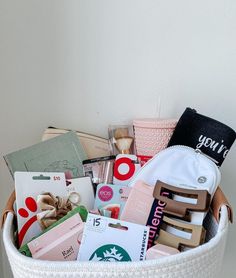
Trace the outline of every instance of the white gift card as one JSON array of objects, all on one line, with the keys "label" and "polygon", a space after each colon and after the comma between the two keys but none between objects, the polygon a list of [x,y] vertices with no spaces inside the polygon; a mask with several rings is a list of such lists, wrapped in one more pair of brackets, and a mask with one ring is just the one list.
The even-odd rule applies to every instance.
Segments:
[{"label": "white gift card", "polygon": [[93,209],[94,203],[94,192],[92,183],[90,177],[80,177],[82,178],[78,178],[67,180],[67,190],[69,195],[69,199],[73,205],[81,205],[85,206],[87,210],[89,210]]},{"label": "white gift card", "polygon": [[56,196],[67,196],[66,182],[64,173],[28,172],[15,172],[15,181],[16,199],[17,213],[18,233],[19,247],[28,242],[34,237],[38,235],[42,230],[37,220],[37,214],[41,211],[37,204],[37,196],[43,193],[49,192]]},{"label": "white gift card", "polygon": [[133,261],[141,261],[145,259],[148,239],[149,233],[149,228],[145,226],[109,218],[96,215],[92,214],[88,214],[88,217],[86,222],[78,256],[78,261],[106,261],[110,262]]},{"label": "white gift card", "polygon": [[116,159],[114,164],[113,179],[113,184],[118,185],[127,185],[141,167],[141,166],[138,161],[137,156],[128,154],[120,154],[116,156]]}]

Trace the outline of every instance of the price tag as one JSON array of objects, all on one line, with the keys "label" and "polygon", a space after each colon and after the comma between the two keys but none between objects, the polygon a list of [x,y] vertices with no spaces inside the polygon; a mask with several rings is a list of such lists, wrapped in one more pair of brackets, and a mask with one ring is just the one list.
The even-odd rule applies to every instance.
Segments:
[{"label": "price tag", "polygon": [[107,220],[102,219],[100,216],[95,215],[88,218],[88,220],[86,224],[88,229],[89,230],[99,232],[104,232],[106,230],[107,224]]}]

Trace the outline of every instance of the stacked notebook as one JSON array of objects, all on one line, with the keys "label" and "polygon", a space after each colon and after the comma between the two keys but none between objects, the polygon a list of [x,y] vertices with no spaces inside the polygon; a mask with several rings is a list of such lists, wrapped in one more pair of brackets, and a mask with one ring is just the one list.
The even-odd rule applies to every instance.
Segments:
[{"label": "stacked notebook", "polygon": [[[110,156],[110,151],[108,141],[108,139],[82,132],[78,131],[76,131],[76,135],[77,135],[85,151],[88,158],[88,159],[106,156]],[[44,132],[42,139],[44,141],[53,138],[66,133],[70,130],[52,127],[48,127]]]},{"label": "stacked notebook", "polygon": [[71,131],[62,135],[34,145],[30,147],[8,154],[4,158],[10,171],[12,176],[14,177],[14,172],[17,171],[44,172],[63,172],[67,173],[70,178],[75,178],[83,176],[83,170],[82,161],[88,158],[84,149],[80,141],[75,132]]}]

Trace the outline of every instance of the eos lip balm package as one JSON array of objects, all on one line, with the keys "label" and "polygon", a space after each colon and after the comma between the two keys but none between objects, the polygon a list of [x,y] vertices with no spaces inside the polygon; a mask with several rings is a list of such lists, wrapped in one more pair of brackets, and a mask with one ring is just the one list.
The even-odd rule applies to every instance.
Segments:
[{"label": "eos lip balm package", "polygon": [[131,188],[130,188],[126,186],[122,186],[110,184],[99,184],[97,188],[96,196],[95,200],[94,209],[99,209],[102,215],[117,219],[119,218],[122,212],[128,198]]}]

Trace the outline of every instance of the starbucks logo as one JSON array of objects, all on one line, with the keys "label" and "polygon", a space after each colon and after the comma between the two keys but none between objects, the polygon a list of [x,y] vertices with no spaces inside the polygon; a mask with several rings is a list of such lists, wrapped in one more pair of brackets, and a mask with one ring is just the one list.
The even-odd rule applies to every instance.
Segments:
[{"label": "starbucks logo", "polygon": [[121,247],[117,245],[112,244],[108,244],[100,247],[95,251],[89,259],[91,261],[107,261],[111,262],[122,261],[131,261],[131,259],[128,253]]}]

